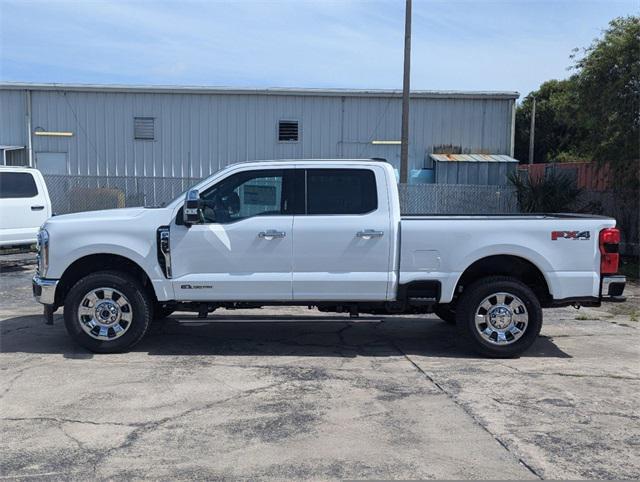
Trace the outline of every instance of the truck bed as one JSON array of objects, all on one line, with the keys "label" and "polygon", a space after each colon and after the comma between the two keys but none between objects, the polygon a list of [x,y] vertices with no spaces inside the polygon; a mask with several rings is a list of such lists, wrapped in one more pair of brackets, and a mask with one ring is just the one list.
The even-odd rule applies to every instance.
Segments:
[{"label": "truck bed", "polygon": [[599,262],[598,237],[601,229],[615,227],[615,220],[604,216],[576,214],[506,214],[500,215],[402,215],[400,226],[400,252],[399,275],[400,283],[429,279],[437,280],[441,283],[442,299],[448,301],[452,298],[456,281],[468,267],[479,260],[493,256],[514,256],[532,264],[545,274],[553,299],[561,299],[589,295],[598,297],[599,285]]}]

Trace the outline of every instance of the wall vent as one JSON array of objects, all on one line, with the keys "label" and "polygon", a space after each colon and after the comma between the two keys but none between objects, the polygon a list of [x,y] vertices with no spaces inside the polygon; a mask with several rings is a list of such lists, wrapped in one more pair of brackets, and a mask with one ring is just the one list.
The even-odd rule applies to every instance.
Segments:
[{"label": "wall vent", "polygon": [[280,120],[278,126],[278,142],[297,142],[299,139],[299,125],[298,121]]},{"label": "wall vent", "polygon": [[155,140],[155,134],[154,130],[155,126],[155,118],[151,117],[134,117],[134,139],[139,140]]}]

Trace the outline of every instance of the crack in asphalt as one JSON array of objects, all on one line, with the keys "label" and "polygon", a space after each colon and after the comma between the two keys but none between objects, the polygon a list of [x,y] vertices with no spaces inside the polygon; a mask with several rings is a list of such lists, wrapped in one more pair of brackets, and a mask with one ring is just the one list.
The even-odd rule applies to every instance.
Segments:
[{"label": "crack in asphalt", "polygon": [[195,413],[208,410],[220,404],[248,397],[256,393],[272,389],[287,383],[290,380],[283,380],[283,381],[271,384],[263,387],[247,390],[233,396],[218,400],[196,407],[191,408],[175,415],[168,416],[157,420],[142,423],[138,426],[130,433],[126,437],[122,443],[103,452],[98,453],[96,460],[92,463],[94,476],[97,473],[98,467],[102,462],[116,452],[128,448],[138,441],[141,437],[150,432],[169,422],[175,421]]},{"label": "crack in asphalt", "polygon": [[443,393],[449,398],[468,415],[469,415],[474,422],[485,431],[503,447],[507,452],[513,456],[528,470],[536,477],[542,480],[544,477],[539,473],[516,453],[498,436],[490,431],[487,426],[483,424],[467,406],[458,402],[457,398],[436,381],[433,376],[428,373],[416,363],[398,346],[394,343],[390,344],[412,365],[421,373]]},{"label": "crack in asphalt", "polygon": [[[145,422],[133,422],[129,423],[115,422],[101,422],[68,418],[46,417],[6,417],[0,418],[1,421],[37,421],[54,423],[67,437],[75,442],[85,455],[90,454],[90,463],[94,477],[103,462],[115,452],[128,448],[138,441],[141,437],[169,422],[175,421],[198,412],[205,411],[218,405],[243,398],[278,387],[289,382],[289,380],[284,380],[279,382],[241,392],[223,399],[216,400],[198,407],[194,407],[179,413],[158,419]],[[90,448],[64,430],[62,425],[66,423],[88,424],[98,426],[120,426],[134,429],[125,437],[123,442],[106,450],[99,450]]]},{"label": "crack in asphalt", "polygon": [[54,417],[1,417],[0,421],[33,421],[50,422],[59,424],[70,423],[85,424],[99,426],[115,426],[136,427],[143,426],[150,422],[133,422],[129,423],[113,422],[99,422],[88,420],[71,419]]},{"label": "crack in asphalt", "polygon": [[7,386],[0,395],[0,401],[13,389],[15,382],[19,379],[28,371],[32,369],[40,367],[46,364],[39,364],[33,365],[21,368],[16,371],[14,376],[7,382]]}]

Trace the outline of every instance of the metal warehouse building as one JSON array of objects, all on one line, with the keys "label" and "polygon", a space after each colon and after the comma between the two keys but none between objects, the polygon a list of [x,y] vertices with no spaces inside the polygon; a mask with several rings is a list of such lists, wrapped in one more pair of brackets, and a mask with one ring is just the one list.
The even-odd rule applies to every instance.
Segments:
[{"label": "metal warehouse building", "polygon": [[[0,149],[3,163],[11,165],[33,165],[48,174],[200,178],[234,162],[262,159],[308,158],[385,158],[398,168],[400,150],[401,92],[389,90],[253,89],[38,84],[0,84]],[[410,167],[414,181],[463,182],[452,178],[452,168],[447,168],[446,181],[438,180],[438,174],[425,176],[423,169],[447,163],[433,154],[481,154],[485,157],[461,156],[462,162],[503,162],[513,156],[515,105],[518,94],[514,92],[490,92],[414,91],[411,95]],[[486,179],[483,183],[500,184],[497,180]]]}]

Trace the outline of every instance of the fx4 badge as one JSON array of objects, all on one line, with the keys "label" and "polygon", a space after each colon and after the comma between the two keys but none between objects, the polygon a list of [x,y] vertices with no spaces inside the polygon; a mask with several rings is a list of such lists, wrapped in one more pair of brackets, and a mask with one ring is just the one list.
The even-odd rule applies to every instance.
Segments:
[{"label": "fx4 badge", "polygon": [[551,239],[554,241],[560,239],[585,240],[590,240],[590,231],[551,231]]}]

